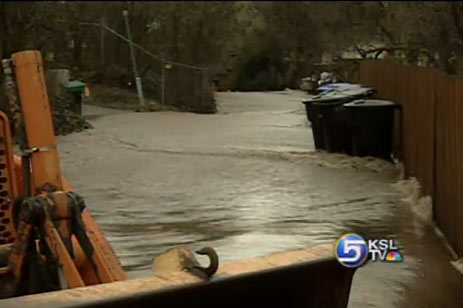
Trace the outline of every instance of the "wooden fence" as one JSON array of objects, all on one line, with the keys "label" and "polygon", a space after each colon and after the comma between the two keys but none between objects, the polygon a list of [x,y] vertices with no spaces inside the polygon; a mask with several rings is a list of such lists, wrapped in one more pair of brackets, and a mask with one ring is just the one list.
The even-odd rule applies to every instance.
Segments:
[{"label": "wooden fence", "polygon": [[[362,62],[357,71],[349,77],[352,81],[367,85],[377,89],[379,98],[390,100],[402,105],[403,109],[402,143],[399,130],[395,130],[394,147],[396,153],[402,148],[401,152],[406,175],[416,177],[420,183],[425,194],[429,194],[433,198],[435,220],[459,256],[463,256],[463,76],[449,76],[434,69],[403,66],[376,60]],[[400,120],[396,118],[397,125]]]}]

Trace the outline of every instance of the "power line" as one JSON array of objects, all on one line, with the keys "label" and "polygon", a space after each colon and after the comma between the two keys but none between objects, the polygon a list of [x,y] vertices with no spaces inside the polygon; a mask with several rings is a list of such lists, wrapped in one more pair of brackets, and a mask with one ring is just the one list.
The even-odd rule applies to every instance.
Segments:
[{"label": "power line", "polygon": [[[163,58],[162,57],[155,54],[138,44],[132,41],[132,45],[141,51],[148,55],[165,64],[169,64],[187,68],[203,71],[205,68],[203,67],[187,64],[172,61],[168,61]],[[79,22],[78,24],[82,25],[91,26],[102,27],[107,31],[118,37],[124,41],[128,43],[129,39],[115,30],[111,28],[104,24],[97,23],[91,22]],[[60,22],[65,22],[67,21],[61,20],[57,20]]]}]

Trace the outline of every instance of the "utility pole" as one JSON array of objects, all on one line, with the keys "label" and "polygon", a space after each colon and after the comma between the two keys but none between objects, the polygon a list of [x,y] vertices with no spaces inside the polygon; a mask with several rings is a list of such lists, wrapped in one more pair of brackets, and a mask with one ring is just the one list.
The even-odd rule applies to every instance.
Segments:
[{"label": "utility pole", "polygon": [[165,103],[165,73],[166,73],[165,69],[166,65],[165,56],[165,50],[163,38],[165,36],[159,30],[161,26],[160,20],[155,20],[155,23],[153,23],[153,27],[158,33],[157,35],[160,41],[161,51],[161,100],[161,104],[164,105]]},{"label": "utility pole", "polygon": [[142,88],[141,79],[138,74],[135,56],[132,42],[132,38],[130,30],[128,15],[128,11],[125,9],[123,10],[123,14],[125,21],[126,29],[129,42],[130,51],[133,68],[136,84],[137,92],[139,99],[141,105],[144,106],[144,100]]}]

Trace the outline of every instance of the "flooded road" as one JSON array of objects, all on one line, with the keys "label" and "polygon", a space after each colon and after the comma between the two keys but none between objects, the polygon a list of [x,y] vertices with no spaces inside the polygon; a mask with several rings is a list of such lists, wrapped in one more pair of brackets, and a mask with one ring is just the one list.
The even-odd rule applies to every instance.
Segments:
[{"label": "flooded road", "polygon": [[393,165],[380,161],[316,153],[301,101],[305,94],[296,91],[265,93],[219,93],[217,97],[220,112],[214,116],[172,112],[138,113],[85,106],[85,111],[95,129],[58,138],[63,172],[79,193],[83,195],[92,214],[97,220],[132,278],[151,274],[152,257],[173,246],[184,245],[193,249],[208,245],[216,249],[223,263],[284,250],[334,242],[341,235],[348,232],[358,233],[367,238],[388,237],[396,239],[404,256],[404,262],[391,264],[371,262],[356,272],[349,307],[463,307],[463,281],[449,263],[447,252],[431,226],[421,222],[401,200],[403,196],[392,184],[396,181],[398,172]]}]

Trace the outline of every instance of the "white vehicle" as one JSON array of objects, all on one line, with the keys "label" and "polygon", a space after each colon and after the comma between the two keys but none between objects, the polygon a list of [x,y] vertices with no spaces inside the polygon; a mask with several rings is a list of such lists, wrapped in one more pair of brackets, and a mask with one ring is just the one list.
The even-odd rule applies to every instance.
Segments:
[{"label": "white vehicle", "polygon": [[311,80],[313,78],[309,77],[305,77],[300,80],[299,85],[301,90],[308,91],[311,85],[310,86]]},{"label": "white vehicle", "polygon": [[316,89],[318,86],[318,79],[316,75],[315,75],[311,77],[307,77],[300,79],[299,84],[299,86],[301,90],[309,92],[309,94],[314,93]]},{"label": "white vehicle", "polygon": [[320,86],[329,83],[336,83],[337,81],[337,79],[334,73],[328,72],[322,72],[320,76],[320,80],[318,81],[318,85]]}]

